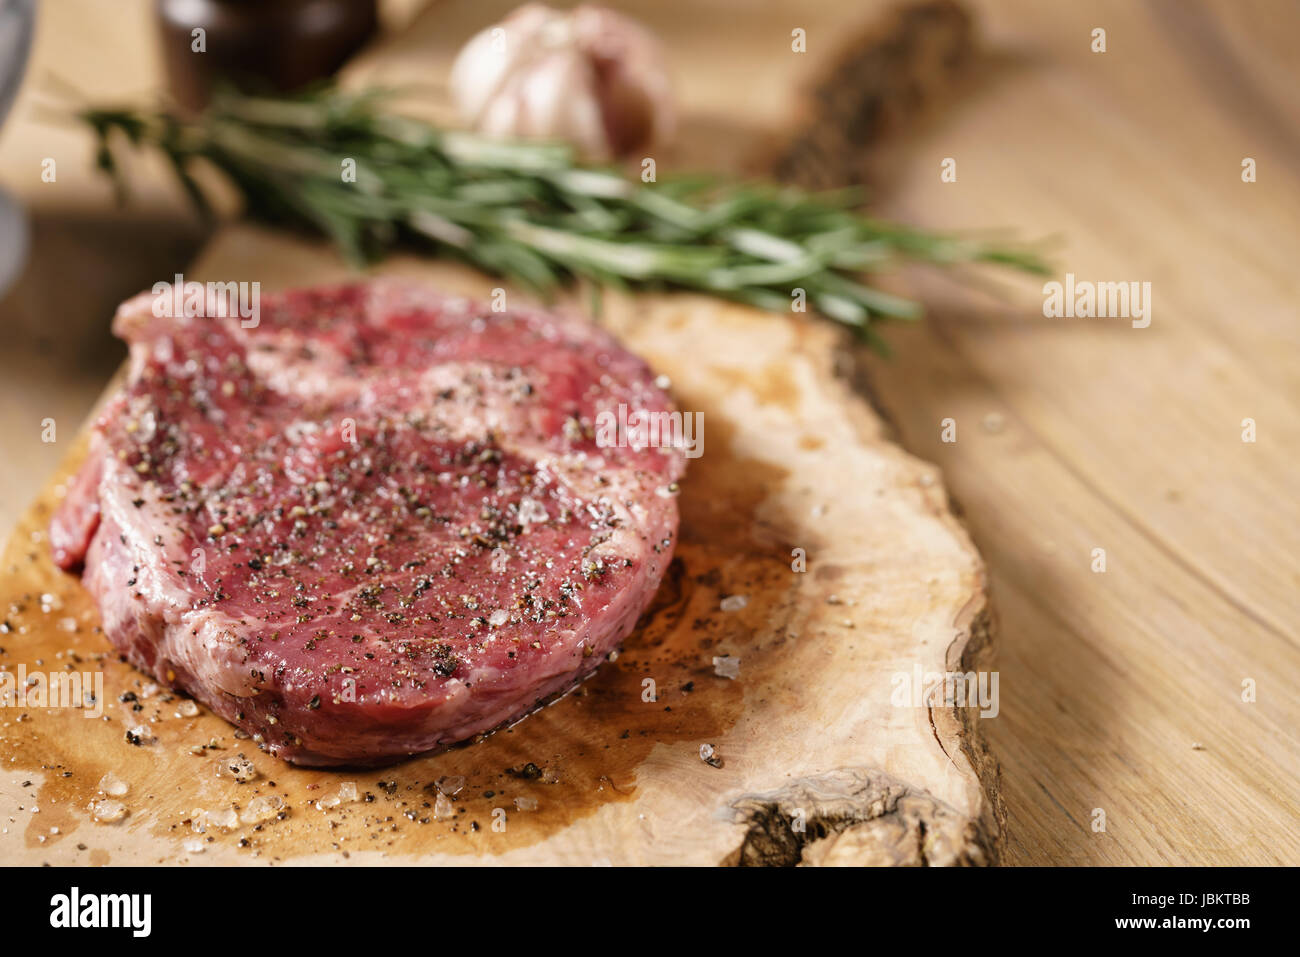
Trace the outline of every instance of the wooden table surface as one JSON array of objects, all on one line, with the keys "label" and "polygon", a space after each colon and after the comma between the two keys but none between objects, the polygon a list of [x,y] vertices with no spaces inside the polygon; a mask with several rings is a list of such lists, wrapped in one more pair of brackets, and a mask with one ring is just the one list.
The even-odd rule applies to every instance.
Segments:
[{"label": "wooden table surface", "polygon": [[[1291,47],[1300,30],[1300,8],[1285,2],[976,3],[985,53],[973,78],[943,113],[871,154],[881,213],[942,228],[1008,226],[1027,236],[1060,236],[1055,265],[1083,280],[1151,282],[1152,319],[1147,329],[1120,320],[1044,319],[1039,284],[981,273],[977,278],[910,273],[904,285],[930,309],[924,323],[888,330],[895,358],[870,364],[877,395],[907,448],[940,464],[989,567],[999,613],[1000,714],[985,728],[1001,764],[1009,863],[1300,863],[1300,703],[1294,690],[1300,683],[1300,482],[1291,474],[1300,446],[1296,263],[1300,222],[1300,71]],[[185,267],[199,235],[177,201],[142,168],[143,202],[116,232],[106,193],[83,167],[89,151],[73,134],[39,128],[30,112],[34,81],[53,70],[102,95],[147,91],[157,80],[145,2],[115,4],[112,17],[91,0],[46,4],[28,86],[0,140],[0,185],[31,203],[37,241],[29,276],[0,305],[0,326],[16,334],[4,356],[1,524],[6,532],[64,450],[40,443],[40,418],[56,414],[68,439],[116,361],[102,334],[112,299]],[[815,20],[818,5],[761,3],[736,14],[746,27],[716,43],[742,43]],[[61,183],[43,185],[31,165],[57,150]],[[956,160],[957,182],[940,181],[941,161]],[[1091,52],[1094,28],[1106,30],[1107,52]],[[1245,157],[1256,162],[1257,183],[1241,181]],[[956,420],[957,441],[943,442],[941,421]],[[1255,442],[1242,441],[1245,419],[1255,422]],[[1105,550],[1105,572],[1096,571],[1095,549]]]},{"label": "wooden table surface", "polygon": [[[986,41],[1001,62],[921,140],[909,144],[882,207],[909,222],[973,227],[1004,222],[1032,235],[1063,236],[1057,264],[1082,280],[1151,282],[1152,318],[1146,329],[1122,320],[1044,319],[1038,295],[973,300],[926,278],[929,321],[891,336],[898,357],[872,369],[906,447],[940,464],[991,569],[1000,630],[1002,711],[989,730],[1009,811],[1007,860],[1014,863],[1300,863],[1300,478],[1300,325],[1297,313],[1300,212],[1300,64],[1289,46],[1300,30],[1300,7],[1280,2],[1053,4],[1019,2],[986,6]],[[958,182],[939,183],[941,158],[957,159]],[[1092,28],[1107,29],[1107,53],[1090,52]],[[939,422],[957,419],[958,441],[942,443]],[[1258,182],[1242,182],[1243,157],[1257,161]],[[1105,573],[1093,571],[1093,549],[1105,549]],[[1256,423],[1256,442],[1243,442],[1243,419]],[[1094,831],[1095,808],[1105,812],[1105,832]]]}]

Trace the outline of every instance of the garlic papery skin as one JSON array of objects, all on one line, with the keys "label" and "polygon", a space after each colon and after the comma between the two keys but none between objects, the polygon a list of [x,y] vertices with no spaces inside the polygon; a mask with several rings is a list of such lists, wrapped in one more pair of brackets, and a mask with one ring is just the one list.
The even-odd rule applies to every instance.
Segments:
[{"label": "garlic papery skin", "polygon": [[604,8],[584,5],[564,13],[539,4],[526,4],[501,22],[478,33],[464,46],[453,65],[450,80],[451,93],[464,121],[479,132],[502,138],[533,138],[568,141],[584,159],[602,160],[631,155],[669,139],[675,122],[671,91],[660,45],[652,33],[632,19]]}]

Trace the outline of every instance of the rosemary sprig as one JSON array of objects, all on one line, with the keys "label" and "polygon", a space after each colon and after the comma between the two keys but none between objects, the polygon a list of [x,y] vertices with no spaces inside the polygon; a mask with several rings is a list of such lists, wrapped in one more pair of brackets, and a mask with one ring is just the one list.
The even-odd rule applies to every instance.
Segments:
[{"label": "rosemary sprig", "polygon": [[382,91],[350,92],[326,89],[283,100],[222,93],[204,114],[190,120],[165,110],[86,109],[77,113],[99,136],[98,166],[116,177],[115,140],[157,148],[166,156],[189,195],[204,210],[207,203],[191,172],[194,161],[205,160],[224,172],[245,195],[248,214],[263,220],[307,227],[331,238],[352,261],[364,264],[403,240],[431,245],[546,295],[575,276],[606,285],[689,288],[779,311],[790,310],[798,288],[810,307],[880,345],[869,326],[876,317],[915,318],[920,307],[864,284],[859,277],[904,260],[938,264],[995,263],[1042,275],[1048,270],[1031,249],[921,231],[868,218],[855,210],[860,198],[852,192],[813,194],[767,184],[726,184],[713,177],[639,184],[609,170],[579,166],[568,148],[560,144],[507,143],[440,129],[384,110]]}]

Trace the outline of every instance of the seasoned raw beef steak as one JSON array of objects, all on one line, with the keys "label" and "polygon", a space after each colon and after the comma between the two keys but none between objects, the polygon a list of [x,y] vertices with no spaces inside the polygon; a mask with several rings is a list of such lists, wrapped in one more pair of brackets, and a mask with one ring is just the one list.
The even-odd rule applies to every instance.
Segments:
[{"label": "seasoned raw beef steak", "polygon": [[100,416],[89,455],[52,523],[55,560],[67,570],[84,565],[83,580],[100,608],[106,634],[134,665],[196,697],[287,760],[311,765],[383,763],[467,738],[515,718],[589,673],[633,629],[671,559],[678,519],[673,493],[684,464],[679,449],[598,446],[594,425],[600,412],[618,408],[664,413],[672,408],[645,364],[589,323],[536,311],[500,312],[409,283],[385,281],[262,297],[260,324],[246,329],[238,318],[157,318],[147,293],[122,305],[114,330],[131,344],[129,380]]}]

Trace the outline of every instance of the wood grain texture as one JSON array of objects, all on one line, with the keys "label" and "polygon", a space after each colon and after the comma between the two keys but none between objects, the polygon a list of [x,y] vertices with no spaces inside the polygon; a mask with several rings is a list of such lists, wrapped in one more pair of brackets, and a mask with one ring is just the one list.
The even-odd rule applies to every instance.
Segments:
[{"label": "wood grain texture", "polygon": [[[1300,332],[1296,305],[1300,183],[1295,117],[1300,114],[1300,82],[1289,41],[1300,27],[1300,9],[1285,3],[1014,4],[980,4],[989,65],[969,96],[936,127],[898,145],[884,210],[916,222],[971,227],[1001,222],[1032,235],[1059,234],[1058,268],[1086,279],[1151,281],[1153,312],[1150,328],[1135,329],[1126,321],[1042,319],[1036,294],[983,283],[981,291],[925,276],[928,321],[894,334],[895,361],[872,364],[872,376],[908,447],[942,465],[992,571],[993,594],[1002,622],[1002,714],[989,724],[991,744],[1003,763],[1010,863],[1300,863],[1300,705],[1294,690],[1300,675],[1300,485],[1294,473],[1300,445]],[[958,182],[939,183],[939,161],[957,158]],[[957,419],[959,441],[941,443],[938,422]],[[1107,53],[1089,52],[1093,27],[1107,29]],[[1243,157],[1258,161],[1258,183],[1241,182]],[[1244,418],[1258,422],[1258,442],[1242,443]],[[1091,552],[1106,548],[1107,572],[1093,573]],[[1254,704],[1241,699],[1248,678],[1258,687]],[[1091,827],[1097,808],[1106,812],[1105,833]]]}]

